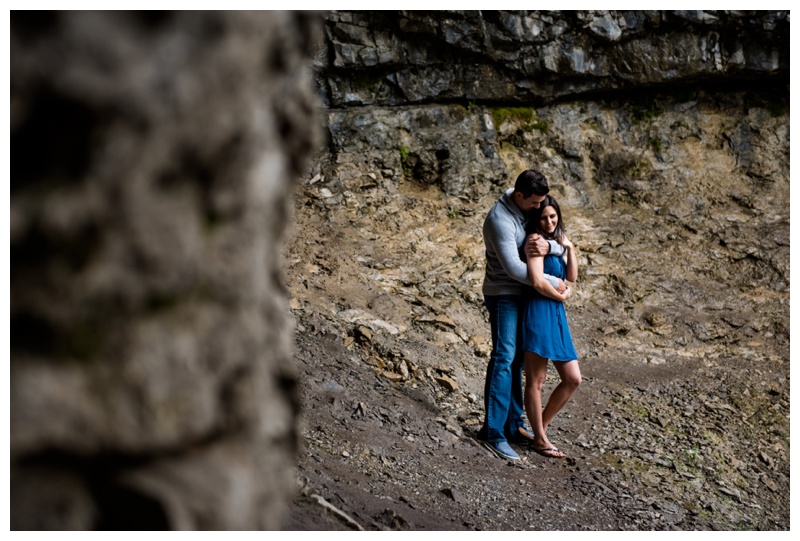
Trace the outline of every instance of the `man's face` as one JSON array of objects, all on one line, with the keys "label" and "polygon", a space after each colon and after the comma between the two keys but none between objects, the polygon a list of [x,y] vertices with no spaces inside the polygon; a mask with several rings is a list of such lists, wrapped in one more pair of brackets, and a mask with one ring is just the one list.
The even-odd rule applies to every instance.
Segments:
[{"label": "man's face", "polygon": [[543,195],[532,194],[529,198],[524,198],[522,194],[518,192],[515,192],[515,201],[520,209],[524,212],[527,212],[532,209],[539,208],[540,204],[546,197]]}]

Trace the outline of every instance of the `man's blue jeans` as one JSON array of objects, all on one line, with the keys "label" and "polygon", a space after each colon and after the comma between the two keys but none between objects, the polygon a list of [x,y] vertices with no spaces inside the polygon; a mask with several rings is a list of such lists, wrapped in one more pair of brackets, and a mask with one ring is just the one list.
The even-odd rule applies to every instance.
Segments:
[{"label": "man's blue jeans", "polygon": [[494,443],[507,440],[523,426],[523,405],[522,382],[523,361],[522,340],[522,316],[525,305],[525,295],[503,295],[487,296],[483,297],[489,313],[492,339],[492,353],[487,369],[484,393],[485,411],[485,420],[481,432],[489,442]]}]

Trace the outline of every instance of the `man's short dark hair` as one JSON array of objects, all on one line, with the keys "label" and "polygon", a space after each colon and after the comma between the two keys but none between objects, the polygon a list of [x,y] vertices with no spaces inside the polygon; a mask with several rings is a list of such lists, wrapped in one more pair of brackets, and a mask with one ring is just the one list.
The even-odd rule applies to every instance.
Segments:
[{"label": "man's short dark hair", "polygon": [[522,172],[517,178],[514,186],[515,190],[521,193],[526,200],[534,194],[541,196],[548,194],[549,188],[547,180],[543,174],[533,169],[529,169]]}]

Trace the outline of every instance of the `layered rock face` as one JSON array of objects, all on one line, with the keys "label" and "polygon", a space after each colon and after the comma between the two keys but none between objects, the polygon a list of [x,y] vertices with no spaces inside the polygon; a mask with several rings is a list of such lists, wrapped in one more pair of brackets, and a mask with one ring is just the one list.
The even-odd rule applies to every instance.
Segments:
[{"label": "layered rock face", "polygon": [[291,474],[297,445],[295,376],[291,363],[291,330],[283,290],[279,255],[293,181],[316,143],[315,102],[308,61],[318,21],[301,13],[148,13],[36,12],[11,15],[11,517],[11,529],[252,529],[280,527],[283,505],[295,486]]},{"label": "layered rock face", "polygon": [[678,84],[723,78],[758,78],[789,74],[789,12],[741,11],[571,11],[523,12],[500,11],[430,12],[381,12],[339,12],[328,15],[327,30],[329,45],[325,62],[325,89],[330,107],[357,105],[396,105],[454,101],[466,105],[467,101],[536,103],[583,94],[635,89],[652,85]]},{"label": "layered rock face", "polygon": [[[372,176],[391,179],[390,186],[403,178],[440,185],[447,195],[474,197],[471,186],[478,178],[503,179],[514,172],[501,157],[501,146],[527,147],[502,138],[503,131],[544,132],[551,128],[571,132],[567,137],[575,140],[578,119],[593,121],[578,111],[561,127],[537,118],[546,114],[542,108],[562,104],[594,103],[614,110],[618,104],[631,104],[637,124],[674,105],[653,106],[656,98],[675,102],[678,115],[691,110],[701,96],[713,94],[722,84],[726,91],[749,89],[761,92],[785,94],[789,70],[789,20],[787,12],[670,12],[660,11],[484,12],[333,12],[326,17],[327,43],[315,57],[319,87],[326,106],[335,166],[327,170],[329,178],[346,178],[369,167]],[[574,143],[563,154],[572,160],[580,155]],[[652,140],[669,141],[671,133],[659,133]],[[624,118],[618,126],[626,131]]]}]

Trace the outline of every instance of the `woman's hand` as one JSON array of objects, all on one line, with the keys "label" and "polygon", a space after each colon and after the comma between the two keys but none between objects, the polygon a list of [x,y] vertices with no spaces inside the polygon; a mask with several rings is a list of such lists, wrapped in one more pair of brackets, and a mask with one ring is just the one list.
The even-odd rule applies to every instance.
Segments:
[{"label": "woman's hand", "polygon": [[563,302],[567,300],[571,297],[573,290],[571,287],[567,286],[566,287],[565,291],[561,294],[563,298]]},{"label": "woman's hand", "polygon": [[560,244],[566,248],[571,250],[574,249],[574,245],[572,243],[567,237],[566,235],[562,235],[562,236],[560,240]]}]

